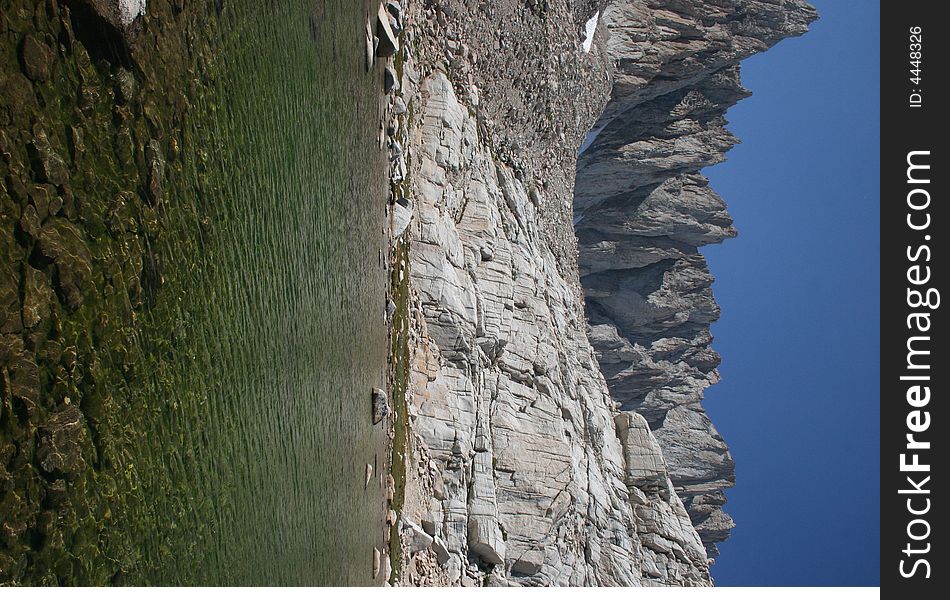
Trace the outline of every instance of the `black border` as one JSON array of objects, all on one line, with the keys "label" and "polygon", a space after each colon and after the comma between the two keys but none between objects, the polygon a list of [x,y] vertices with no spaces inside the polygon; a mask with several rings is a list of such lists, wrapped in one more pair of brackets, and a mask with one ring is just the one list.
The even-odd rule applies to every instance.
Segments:
[{"label": "black border", "polygon": [[[883,0],[881,10],[881,420],[881,588],[886,595],[903,598],[938,597],[950,591],[944,584],[949,567],[940,561],[943,505],[936,488],[946,483],[937,455],[945,453],[939,433],[947,430],[943,422],[950,368],[944,349],[949,339],[941,316],[947,309],[913,309],[908,306],[908,287],[924,291],[931,286],[943,292],[949,266],[945,260],[946,237],[950,234],[946,225],[945,169],[946,153],[941,151],[948,107],[945,77],[949,60],[947,49],[948,31],[938,9],[948,5],[936,2]],[[909,487],[906,477],[922,475],[900,471],[901,453],[907,454],[908,414],[915,409],[906,400],[909,382],[900,380],[906,374],[930,374],[930,404],[918,409],[930,412],[929,429],[915,435],[918,440],[931,442],[931,449],[920,451],[920,462],[930,464],[928,494],[914,495],[915,509],[926,507],[925,497],[931,500],[929,511],[920,517],[926,519],[930,528],[928,539],[912,543],[906,531],[913,516],[907,510],[908,495],[898,491]],[[914,216],[918,223],[924,222],[923,212],[930,212],[931,226],[925,231],[913,231],[908,225],[907,193],[916,188],[925,188],[931,196],[930,207]],[[929,184],[907,184],[907,159],[910,151],[930,151],[929,157],[921,154],[918,163],[927,160],[931,166]],[[910,27],[922,28],[921,80],[917,85],[910,80]],[[907,371],[907,343],[910,335],[930,335],[930,341],[917,340],[915,348],[929,350],[930,356],[917,358],[918,364],[929,358],[930,370]],[[910,312],[927,311],[931,316],[930,332],[919,334],[907,326]],[[932,280],[920,287],[908,283],[908,271],[914,264],[930,266]],[[928,579],[922,564],[910,579],[900,575],[901,559],[907,572],[918,557],[926,559],[930,567]],[[909,556],[903,553],[909,542],[923,549],[930,542],[930,552]],[[922,90],[922,106],[911,107],[910,96],[914,89]],[[926,253],[918,250],[924,243],[932,250],[929,262],[925,261]],[[928,529],[918,522],[914,531],[918,536]],[[919,255],[916,262],[909,259],[908,252]],[[950,302],[950,294],[940,302]],[[913,198],[924,199],[919,192]]]}]

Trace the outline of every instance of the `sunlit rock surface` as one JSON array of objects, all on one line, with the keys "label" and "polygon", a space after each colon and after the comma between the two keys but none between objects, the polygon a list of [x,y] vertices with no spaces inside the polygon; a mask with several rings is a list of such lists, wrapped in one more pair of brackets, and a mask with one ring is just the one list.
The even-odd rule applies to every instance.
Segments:
[{"label": "sunlit rock surface", "polygon": [[727,447],[700,404],[704,389],[719,378],[709,325],[720,314],[710,288],[713,279],[697,248],[736,235],[725,204],[698,171],[719,161],[737,141],[726,129],[725,110],[749,93],[740,85],[738,61],[789,36],[802,34],[817,14],[802,1],[578,1],[466,3],[409,3],[408,19],[413,45],[402,53],[411,67],[402,82],[403,98],[410,105],[410,175],[415,212],[410,228],[415,333],[409,411],[414,439],[404,515],[428,524],[435,541],[430,549],[404,553],[399,578],[402,584],[511,585],[710,585],[709,562],[734,524],[722,510],[725,489],[734,483],[734,465]]}]

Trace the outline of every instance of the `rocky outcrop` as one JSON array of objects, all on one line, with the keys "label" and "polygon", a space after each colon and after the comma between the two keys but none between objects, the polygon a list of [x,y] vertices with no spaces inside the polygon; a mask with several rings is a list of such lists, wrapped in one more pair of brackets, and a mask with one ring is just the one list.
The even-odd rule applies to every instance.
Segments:
[{"label": "rocky outcrop", "polygon": [[697,248],[736,235],[724,204],[698,170],[719,160],[736,141],[725,128],[724,111],[747,93],[739,83],[737,61],[790,35],[802,34],[815,12],[798,0],[701,2],[660,0],[570,1],[468,3],[446,0],[408,5],[406,22],[412,43],[401,43],[398,105],[408,105],[408,118],[392,128],[409,137],[401,151],[411,168],[395,181],[392,205],[413,211],[403,243],[409,243],[412,335],[407,414],[412,435],[401,515],[402,546],[392,581],[403,584],[518,585],[710,585],[709,560],[733,525],[721,508],[734,477],[730,452],[699,404],[704,389],[718,378],[709,325],[718,315],[708,270]]},{"label": "rocky outcrop", "polygon": [[[543,240],[536,202],[510,167],[494,159],[477,132],[477,122],[457,99],[450,81],[438,71],[422,82],[419,100],[422,107],[413,172],[416,203],[410,262],[422,335],[414,359],[410,403],[413,427],[425,447],[426,471],[436,480],[434,498],[418,517],[433,523],[435,537],[447,550],[436,559],[447,572],[448,583],[501,583],[578,585],[664,583],[707,584],[706,553],[668,479],[659,446],[638,414],[617,415],[586,337],[581,300],[559,272],[555,258]],[[650,454],[653,471],[645,476],[646,463],[633,465],[626,459]]]},{"label": "rocky outcrop", "polygon": [[718,380],[719,355],[711,348],[710,325],[720,314],[709,285],[714,281],[698,248],[737,235],[724,203],[698,171],[720,161],[737,140],[726,128],[725,111],[749,93],[740,84],[738,61],[787,37],[803,33],[817,13],[802,1],[779,2],[737,1],[712,4],[701,2],[614,2],[603,15],[610,31],[608,51],[618,63],[611,98],[578,159],[575,193],[575,220],[579,246],[579,262],[593,344],[614,401],[644,416],[660,443],[674,485],[712,557],[718,554],[715,544],[727,538],[734,522],[723,511],[724,489],[734,485],[734,465],[726,445],[700,404],[704,389]]}]

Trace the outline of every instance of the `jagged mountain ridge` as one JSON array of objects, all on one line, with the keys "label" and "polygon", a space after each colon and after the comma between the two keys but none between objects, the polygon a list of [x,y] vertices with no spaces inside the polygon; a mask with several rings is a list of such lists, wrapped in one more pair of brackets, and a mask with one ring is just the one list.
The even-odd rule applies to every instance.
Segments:
[{"label": "jagged mountain ridge", "polygon": [[591,340],[614,401],[646,417],[662,448],[674,487],[686,506],[711,558],[719,554],[715,544],[726,539],[734,523],[723,510],[724,490],[735,483],[735,467],[728,448],[700,404],[704,389],[718,380],[719,355],[711,348],[710,324],[720,315],[710,287],[713,279],[698,248],[737,235],[723,200],[711,189],[699,170],[725,160],[725,154],[738,140],[727,130],[724,116],[729,107],[750,94],[740,82],[738,62],[786,37],[803,34],[818,14],[807,4],[796,0],[784,2],[614,2],[604,15],[610,34],[608,49],[617,67],[610,102],[593,130],[598,133],[579,158],[575,194],[575,219],[579,245],[579,267],[586,298]]}]

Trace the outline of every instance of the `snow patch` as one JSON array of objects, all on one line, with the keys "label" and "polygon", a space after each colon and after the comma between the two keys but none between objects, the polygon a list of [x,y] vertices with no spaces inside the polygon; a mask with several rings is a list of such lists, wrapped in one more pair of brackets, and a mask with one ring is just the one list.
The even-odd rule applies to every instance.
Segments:
[{"label": "snow patch", "polygon": [[594,34],[598,25],[599,17],[599,11],[597,11],[593,17],[586,22],[585,27],[585,38],[582,44],[583,49],[585,53],[589,53],[592,46]]},{"label": "snow patch", "polygon": [[606,122],[605,124],[588,132],[583,141],[576,154],[578,157],[586,151],[594,142],[600,133],[603,131],[607,124]]}]

